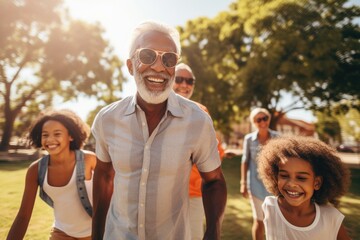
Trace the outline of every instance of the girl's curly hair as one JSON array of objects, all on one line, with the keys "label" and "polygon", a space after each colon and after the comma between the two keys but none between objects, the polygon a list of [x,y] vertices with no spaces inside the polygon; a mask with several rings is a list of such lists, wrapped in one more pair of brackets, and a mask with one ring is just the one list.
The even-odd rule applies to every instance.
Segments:
[{"label": "girl's curly hair", "polygon": [[42,147],[41,141],[42,131],[43,126],[46,122],[51,120],[59,122],[67,129],[70,135],[74,139],[70,143],[70,150],[76,150],[81,148],[85,143],[90,134],[90,127],[86,123],[82,121],[82,119],[71,110],[64,109],[62,110],[51,110],[46,112],[42,114],[35,120],[30,128],[28,137],[31,145],[38,148]]},{"label": "girl's curly hair", "polygon": [[310,137],[294,136],[285,136],[270,140],[262,149],[258,157],[258,168],[259,174],[267,190],[276,196],[280,195],[277,185],[278,181],[277,179],[279,170],[278,165],[281,159],[293,158],[299,158],[310,163],[316,176],[320,176],[324,179],[319,190],[315,191],[313,196],[313,200],[320,205],[325,204],[329,202],[337,207],[339,203],[339,198],[347,192],[350,184],[350,171],[340,159],[335,149],[332,148],[319,140]]}]

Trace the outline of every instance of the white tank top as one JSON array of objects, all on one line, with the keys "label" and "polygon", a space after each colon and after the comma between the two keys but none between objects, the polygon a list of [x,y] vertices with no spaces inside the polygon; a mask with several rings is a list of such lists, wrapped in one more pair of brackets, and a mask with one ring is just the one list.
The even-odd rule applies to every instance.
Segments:
[{"label": "white tank top", "polygon": [[[58,229],[66,233],[67,235],[78,238],[91,236],[91,231],[92,219],[84,209],[79,197],[75,180],[76,178],[76,164],[75,166],[70,180],[65,186],[59,187],[50,186],[47,181],[48,171],[46,171],[43,187],[44,190],[54,202],[54,216],[55,218],[53,226]],[[91,204],[92,204],[92,183],[93,175],[91,180],[84,180],[88,196]]]},{"label": "white tank top", "polygon": [[344,218],[343,214],[339,212],[336,208],[330,205],[319,205],[315,203],[316,215],[313,223],[306,227],[300,227],[293,225],[286,220],[281,211],[278,204],[277,197],[271,196],[265,198],[263,205],[262,205],[264,213],[264,223],[267,240],[304,240],[317,239],[336,240],[338,232]]}]

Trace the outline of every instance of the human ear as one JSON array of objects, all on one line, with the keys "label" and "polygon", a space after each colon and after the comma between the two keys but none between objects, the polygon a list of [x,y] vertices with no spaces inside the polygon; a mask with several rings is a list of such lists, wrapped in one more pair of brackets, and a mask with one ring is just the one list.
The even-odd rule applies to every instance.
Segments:
[{"label": "human ear", "polygon": [[315,178],[314,185],[314,189],[317,190],[319,190],[321,188],[323,180],[322,176],[318,176],[316,177]]},{"label": "human ear", "polygon": [[129,73],[133,76],[133,65],[131,59],[127,59],[126,63],[128,68]]}]

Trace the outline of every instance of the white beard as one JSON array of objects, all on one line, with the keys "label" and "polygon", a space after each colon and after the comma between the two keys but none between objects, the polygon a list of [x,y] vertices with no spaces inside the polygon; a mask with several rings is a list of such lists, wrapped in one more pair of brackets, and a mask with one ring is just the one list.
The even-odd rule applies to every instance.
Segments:
[{"label": "white beard", "polygon": [[136,70],[134,73],[135,83],[136,81],[137,90],[141,98],[146,102],[150,104],[157,104],[165,102],[168,98],[172,89],[173,83],[174,83],[175,75],[168,82],[164,91],[150,91],[146,86],[144,82],[145,81],[146,81]]}]

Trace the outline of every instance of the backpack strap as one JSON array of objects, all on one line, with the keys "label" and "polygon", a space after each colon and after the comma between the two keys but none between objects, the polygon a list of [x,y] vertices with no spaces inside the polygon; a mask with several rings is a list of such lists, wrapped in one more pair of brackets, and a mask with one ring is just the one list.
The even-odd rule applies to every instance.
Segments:
[{"label": "backpack strap", "polygon": [[92,215],[92,206],[89,200],[85,184],[85,166],[84,155],[83,151],[79,150],[75,150],[76,158],[76,183],[79,197],[83,206],[85,211],[86,211],[91,218]]},{"label": "backpack strap", "polygon": [[[85,185],[85,168],[84,153],[80,150],[75,150],[76,168],[76,184],[79,197],[82,204],[85,210],[91,218],[92,215],[92,206],[88,197],[87,191]],[[39,161],[38,166],[38,184],[40,189],[39,194],[40,198],[50,206],[53,207],[54,205],[53,201],[47,194],[44,190],[43,186],[45,175],[47,170],[50,157],[48,154]]]},{"label": "backpack strap", "polygon": [[47,168],[49,161],[49,155],[45,155],[43,158],[42,157],[38,163],[38,184],[40,189],[39,194],[40,198],[50,206],[53,207],[53,201],[47,194],[43,189],[43,185],[46,172],[48,168]]}]

